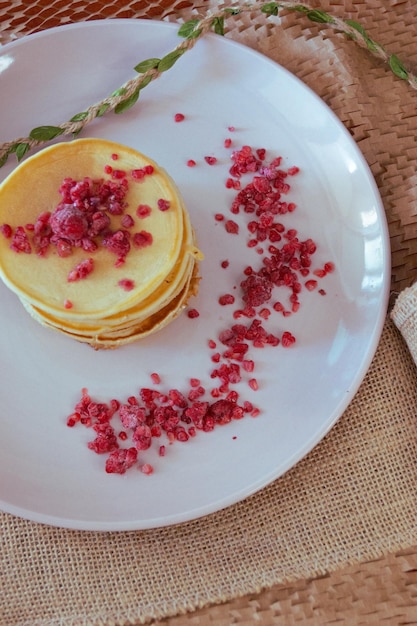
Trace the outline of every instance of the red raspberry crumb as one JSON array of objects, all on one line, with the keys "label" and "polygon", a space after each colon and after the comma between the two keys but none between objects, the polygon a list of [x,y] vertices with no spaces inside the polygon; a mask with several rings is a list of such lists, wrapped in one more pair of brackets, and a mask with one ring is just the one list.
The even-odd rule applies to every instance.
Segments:
[{"label": "red raspberry crumb", "polygon": [[92,258],[89,258],[82,261],[73,268],[69,273],[67,278],[68,282],[74,282],[85,279],[93,271],[94,267],[94,262]]},{"label": "red raspberry crumb", "polygon": [[162,211],[164,211],[168,210],[170,206],[170,202],[168,200],[164,199],[158,199],[157,204],[158,208]]},{"label": "red raspberry crumb", "polygon": [[106,461],[105,468],[106,473],[112,473],[123,474],[131,467],[136,463],[138,454],[136,448],[132,447],[127,449],[120,449],[112,451]]},{"label": "red raspberry crumb", "polygon": [[316,288],[318,284],[316,280],[315,280],[312,279],[305,282],[305,286],[308,291],[312,291]]},{"label": "red raspberry crumb", "polygon": [[114,160],[118,160],[119,156],[117,153],[113,153],[111,156],[111,159]]},{"label": "red raspberry crumb", "polygon": [[152,234],[146,231],[143,230],[141,231],[133,234],[133,243],[135,247],[142,248],[150,245],[153,243],[153,239]]},{"label": "red raspberry crumb", "polygon": [[0,228],[0,232],[3,234],[5,238],[11,238],[13,232],[11,227],[10,225],[5,223],[6,224],[1,225]]},{"label": "red raspberry crumb", "polygon": [[217,158],[213,156],[205,156],[204,159],[209,165],[215,165],[217,162]]},{"label": "red raspberry crumb", "polygon": [[228,268],[229,266],[229,261],[227,260],[223,260],[221,263],[221,267],[224,269]]},{"label": "red raspberry crumb", "polygon": [[180,113],[176,113],[174,117],[175,122],[182,122],[185,118],[184,114]]},{"label": "red raspberry crumb", "polygon": [[71,300],[67,299],[65,299],[64,302],[64,307],[65,309],[69,309],[73,308],[73,304]]},{"label": "red raspberry crumb", "polygon": [[192,159],[189,159],[187,162],[187,166],[190,167],[195,167],[196,165],[196,161]]},{"label": "red raspberry crumb", "polygon": [[227,305],[233,304],[235,301],[235,297],[231,294],[225,294],[221,296],[220,296],[218,300],[220,305],[224,306]]},{"label": "red raspberry crumb", "polygon": [[133,227],[135,222],[131,215],[127,214],[125,214],[121,219],[121,224],[123,228],[127,228],[128,229]]},{"label": "red raspberry crumb", "polygon": [[141,204],[141,206],[140,204],[136,210],[136,213],[138,217],[143,218],[148,217],[151,213],[152,210],[150,206],[149,205]]},{"label": "red raspberry crumb", "polygon": [[144,463],[140,468],[140,471],[145,474],[147,475],[151,475],[154,471],[154,470],[153,466],[148,463]]},{"label": "red raspberry crumb", "polygon": [[159,374],[155,372],[154,371],[151,375],[151,379],[154,384],[159,384],[161,383],[161,379]]},{"label": "red raspberry crumb", "polygon": [[283,347],[289,347],[293,345],[296,341],[295,337],[289,332],[285,331],[282,336],[281,342]]},{"label": "red raspberry crumb", "polygon": [[224,141],[224,147],[226,148],[230,148],[232,144],[232,139],[230,138],[226,138]]},{"label": "red raspberry crumb", "polygon": [[239,227],[237,223],[235,221],[231,220],[227,220],[225,224],[225,228],[228,233],[233,234],[238,234],[239,232]]},{"label": "red raspberry crumb", "polygon": [[218,221],[223,221],[224,219],[224,215],[219,213],[216,213],[215,216],[215,220]]},{"label": "red raspberry crumb", "polygon": [[135,285],[134,281],[130,279],[125,278],[118,281],[118,286],[120,286],[123,290],[128,291],[130,291],[134,289]]},{"label": "red raspberry crumb", "polygon": [[188,317],[192,319],[199,317],[200,314],[199,313],[197,309],[193,308],[191,309],[189,309],[187,313]]}]

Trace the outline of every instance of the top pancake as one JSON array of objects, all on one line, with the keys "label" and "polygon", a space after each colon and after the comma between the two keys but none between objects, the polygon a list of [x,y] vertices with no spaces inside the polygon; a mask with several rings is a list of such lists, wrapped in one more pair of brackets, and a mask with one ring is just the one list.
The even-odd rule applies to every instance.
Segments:
[{"label": "top pancake", "polygon": [[[57,144],[41,151],[20,164],[0,185],[0,224],[8,224],[12,229],[34,223],[39,215],[46,211],[52,213],[62,200],[59,190],[65,178],[81,181],[86,178],[118,181],[107,172],[111,168],[124,172],[127,180],[126,206],[124,213],[132,216],[136,224],[129,229],[130,235],[144,230],[151,235],[152,243],[144,247],[132,245],[123,263],[117,266],[117,256],[101,244],[96,251],[89,253],[79,247],[74,247],[71,256],[62,258],[54,245],[50,245],[44,257],[33,253],[16,252],[10,248],[11,240],[0,235],[0,275],[6,284],[21,297],[52,315],[63,313],[75,320],[115,315],[146,298],[163,284],[164,279],[173,269],[187,246],[192,246],[192,241],[184,240],[184,223],[185,211],[179,191],[170,176],[150,158],[130,148],[103,139],[79,139],[71,142]],[[90,257],[94,260],[94,270],[86,279],[68,282],[68,274],[79,262]],[[153,173],[136,181],[131,172],[148,166],[153,166]],[[111,231],[123,230],[121,215],[109,215]],[[149,215],[141,218],[135,213],[139,205],[148,205],[151,210]],[[126,292],[118,283],[126,279],[133,282],[134,288]],[[157,200],[165,200],[169,205],[168,210],[160,210]],[[64,303],[70,301],[73,306],[67,311]],[[112,155],[117,155],[117,160],[112,159]],[[30,229],[26,231],[30,239]]]}]

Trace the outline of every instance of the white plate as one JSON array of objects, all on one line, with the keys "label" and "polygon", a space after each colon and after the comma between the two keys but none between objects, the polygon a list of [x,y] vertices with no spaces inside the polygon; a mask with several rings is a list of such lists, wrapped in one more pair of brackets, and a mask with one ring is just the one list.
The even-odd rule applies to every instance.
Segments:
[{"label": "white plate", "polygon": [[[103,136],[135,147],[161,162],[175,178],[187,202],[204,255],[200,294],[193,304],[202,314],[192,321],[185,314],[159,334],[117,351],[97,352],[49,331],[30,319],[9,289],[0,284],[1,419],[0,424],[0,509],[22,517],[62,527],[97,530],[145,529],[187,521],[218,510],[253,494],[290,469],[323,438],[353,399],[374,355],[385,317],[389,282],[389,241],[383,208],[373,179],[364,160],[349,134],[323,102],[287,71],[252,50],[211,34],[178,61],[177,65],[143,90],[140,104],[122,115],[111,115],[92,124],[83,136]],[[299,229],[301,237],[313,237],[319,244],[315,264],[333,260],[337,269],[321,283],[328,295],[322,298],[315,292],[303,294],[301,311],[285,320],[277,314],[272,318],[276,328],[293,331],[298,341],[292,349],[272,348],[252,352],[260,389],[255,393],[242,384],[240,394],[260,406],[261,416],[245,418],[170,447],[163,459],[154,450],[144,457],[156,466],[151,477],[133,469],[123,476],[104,473],[104,458],[86,449],[92,432],[82,427],[68,429],[66,419],[85,386],[96,399],[125,398],[150,383],[149,373],[158,371],[167,387],[184,388],[190,376],[198,376],[209,387],[212,364],[206,342],[231,322],[231,308],[221,307],[216,298],[240,282],[243,265],[259,263],[259,255],[246,247],[245,236],[231,237],[214,219],[214,212],[228,212],[234,193],[224,187],[231,156],[222,143],[230,135],[236,147],[248,144],[284,157],[284,166],[299,165],[302,173],[292,181],[297,211],[282,221]],[[1,48],[0,140],[4,141],[23,136],[34,126],[59,123],[107,95],[133,75],[132,67],[146,58],[163,56],[178,44],[177,25],[139,20],[110,20],[65,26],[40,33]],[[207,154],[220,159],[215,167],[203,162]],[[12,159],[0,172],[0,180],[13,168]],[[219,270],[219,262],[228,257],[230,269]],[[187,117],[181,124],[172,120],[178,111]],[[187,158],[197,160],[196,168],[186,167]]]}]

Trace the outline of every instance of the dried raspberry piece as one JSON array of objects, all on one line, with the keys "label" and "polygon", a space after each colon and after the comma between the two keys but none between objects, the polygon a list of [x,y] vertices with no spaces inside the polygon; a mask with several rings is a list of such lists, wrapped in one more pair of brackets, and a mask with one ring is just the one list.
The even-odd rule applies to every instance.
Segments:
[{"label": "dried raspberry piece", "polygon": [[130,244],[128,235],[125,231],[119,230],[104,239],[102,243],[109,251],[115,254],[120,258],[124,258],[129,253],[130,249]]},{"label": "dried raspberry piece", "polygon": [[170,207],[170,201],[160,198],[162,199],[158,199],[157,204],[159,210],[164,211],[168,210]]},{"label": "dried raspberry piece", "polygon": [[4,237],[8,239],[12,237],[13,231],[10,225],[6,223],[5,223],[0,226],[0,231],[3,235]]},{"label": "dried raspberry piece", "polygon": [[123,290],[128,291],[132,291],[135,287],[135,282],[131,279],[125,278],[118,281],[118,286],[120,286]]},{"label": "dried raspberry piece", "polygon": [[152,234],[144,230],[142,230],[142,231],[134,233],[133,238],[132,238],[134,246],[138,248],[142,248],[151,245],[153,242],[153,238]]},{"label": "dried raspberry piece", "polygon": [[12,250],[18,253],[22,252],[23,253],[29,254],[33,251],[28,237],[22,226],[17,226],[14,233],[12,236],[12,239],[10,247]]},{"label": "dried raspberry piece", "polygon": [[97,437],[92,441],[87,444],[88,448],[92,450],[98,454],[102,454],[113,451],[119,448],[119,446],[115,432],[112,426],[107,423],[100,425],[100,428],[95,428],[97,432]]},{"label": "dried raspberry piece", "polygon": [[51,215],[49,222],[52,230],[53,235],[60,239],[67,239],[72,243],[76,243],[88,235],[88,221],[85,213],[73,204],[62,204],[64,205],[59,205]]},{"label": "dried raspberry piece", "polygon": [[248,278],[241,282],[241,287],[243,291],[243,295],[242,299],[250,306],[255,307],[259,306],[270,300],[272,293],[272,283],[268,278],[255,274],[250,274]]},{"label": "dried raspberry piece", "polygon": [[150,206],[145,204],[140,204],[136,210],[136,213],[138,217],[143,218],[148,217],[151,213],[152,210]]},{"label": "dried raspberry piece", "polygon": [[150,427],[143,423],[137,426],[133,434],[132,438],[135,443],[138,450],[148,450],[151,446],[152,435]]},{"label": "dried raspberry piece", "polygon": [[217,424],[223,425],[230,422],[233,418],[233,413],[236,406],[234,402],[227,400],[219,400],[213,403],[209,408],[208,412],[208,416],[214,419]]},{"label": "dried raspberry piece", "polygon": [[239,232],[239,227],[237,223],[233,220],[227,220],[225,223],[225,227],[226,231],[230,234],[238,234]]},{"label": "dried raspberry piece", "polygon": [[67,278],[68,282],[74,282],[85,279],[92,272],[94,268],[94,262],[92,258],[89,258],[82,261],[73,268],[69,273]]},{"label": "dried raspberry piece", "polygon": [[112,473],[123,474],[137,462],[138,452],[136,448],[132,447],[127,449],[120,449],[112,451],[106,461],[105,468],[106,473]]}]

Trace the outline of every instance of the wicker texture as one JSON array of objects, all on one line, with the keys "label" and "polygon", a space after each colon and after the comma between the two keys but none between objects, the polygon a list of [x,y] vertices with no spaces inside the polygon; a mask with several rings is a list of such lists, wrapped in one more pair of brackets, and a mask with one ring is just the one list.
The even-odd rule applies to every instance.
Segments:
[{"label": "wicker texture", "polygon": [[[417,390],[415,364],[396,326],[387,319],[377,354],[359,392],[339,422],[310,455],[279,480],[247,500],[206,518],[170,528],[128,533],[85,533],[46,527],[1,514],[0,626],[119,626],[164,619],[169,626],[217,624],[345,624],[400,623],[416,621],[416,559],[412,546],[417,544],[415,497],[417,486]],[[385,65],[334,31],[292,13],[271,21],[257,14],[247,14],[231,19],[227,36],[263,52],[296,74],[322,97],[348,128],[364,154],[375,176],[386,210],[392,244],[392,288],[394,294],[413,284],[417,276],[415,183],[417,118],[415,114],[416,93],[393,75]],[[65,2],[57,0],[51,4],[14,1],[0,4],[3,41],[62,23],[109,17],[186,18],[193,14],[189,2]],[[412,67],[417,65],[417,50],[412,44],[417,16],[417,5],[413,2],[337,0],[320,4],[338,16],[360,21],[374,39],[404,59]],[[200,14],[214,3],[200,2]],[[227,602],[223,607],[204,607]]]}]

